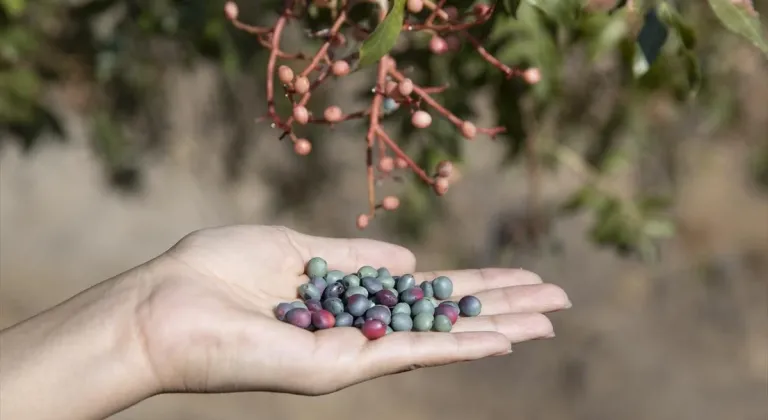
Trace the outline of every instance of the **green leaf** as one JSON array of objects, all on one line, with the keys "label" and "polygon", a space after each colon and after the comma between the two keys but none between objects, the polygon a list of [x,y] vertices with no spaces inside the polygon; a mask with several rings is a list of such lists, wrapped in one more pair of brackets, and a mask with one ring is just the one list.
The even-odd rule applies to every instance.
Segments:
[{"label": "green leaf", "polygon": [[759,19],[757,13],[749,5],[742,3],[738,3],[733,0],[708,0],[711,7],[714,13],[727,29],[747,39],[764,53],[768,56],[768,43],[764,37]]},{"label": "green leaf", "polygon": [[577,18],[577,14],[581,8],[580,1],[576,0],[526,0],[526,2],[542,11],[546,16],[554,21],[564,25],[573,24]]},{"label": "green leaf", "polygon": [[0,0],[0,6],[12,17],[17,17],[21,15],[24,11],[26,7],[26,0]]},{"label": "green leaf", "polygon": [[375,29],[373,33],[364,41],[360,48],[360,57],[359,66],[362,67],[376,63],[394,47],[400,34],[404,22],[406,0],[396,0],[388,15],[384,19]]},{"label": "green leaf", "polygon": [[682,42],[686,49],[694,49],[696,45],[696,36],[693,28],[684,21],[684,19],[675,8],[666,1],[662,1],[657,8],[657,13],[660,20],[668,26],[674,29],[678,34]]}]

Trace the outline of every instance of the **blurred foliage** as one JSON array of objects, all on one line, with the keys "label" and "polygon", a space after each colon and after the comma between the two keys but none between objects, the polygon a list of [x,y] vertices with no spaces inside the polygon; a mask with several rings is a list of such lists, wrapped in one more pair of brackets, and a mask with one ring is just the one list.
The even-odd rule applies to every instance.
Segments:
[{"label": "blurred foliage", "polygon": [[[562,208],[567,212],[590,211],[595,220],[591,234],[594,241],[624,253],[653,257],[658,240],[673,234],[673,226],[665,216],[667,199],[652,191],[628,195],[605,186],[603,180],[614,176],[617,168],[634,163],[653,142],[646,105],[661,94],[686,107],[693,99],[713,110],[712,118],[728,119],[730,92],[720,83],[711,83],[717,38],[724,34],[716,20],[768,54],[759,20],[745,1],[709,0],[709,7],[701,2],[635,1],[632,13],[621,0],[605,11],[586,12],[580,0],[498,0],[492,20],[469,31],[501,62],[514,67],[539,67],[543,80],[532,87],[516,78],[509,79],[481,58],[468,42],[457,53],[437,56],[428,52],[429,34],[403,34],[408,46],[391,51],[401,67],[410,67],[409,76],[424,86],[448,84],[452,87],[436,97],[455,114],[466,119],[487,115],[487,111],[475,109],[467,98],[485,91],[493,103],[492,116],[508,131],[498,139],[506,145],[505,165],[525,161],[532,177],[541,177],[538,167],[556,169],[577,159],[586,180]],[[253,38],[232,28],[222,13],[224,0],[85,0],[80,2],[0,0],[0,139],[16,138],[28,151],[44,133],[51,132],[64,139],[64,130],[44,98],[46,88],[60,82],[88,86],[82,112],[92,118],[92,139],[115,186],[132,187],[139,181],[138,155],[158,145],[164,106],[156,103],[165,69],[206,60],[220,64],[225,82],[241,77],[263,78],[266,53]],[[399,122],[399,140],[424,168],[434,168],[443,158],[461,162],[464,147],[471,147],[450,123],[438,118],[428,130],[413,131],[406,110],[396,110],[387,118]],[[439,201],[423,185],[413,182],[403,188],[402,209],[387,218],[400,231],[417,238],[440,211]],[[240,19],[251,23],[269,24],[280,2],[272,1],[240,3]],[[391,48],[391,31],[399,31],[399,25],[387,25],[377,32],[382,41],[362,43],[364,54],[376,59]],[[313,7],[306,16],[306,26],[313,31],[328,27],[335,13]],[[377,13],[375,5],[360,3],[351,14],[360,26],[374,29]],[[768,165],[765,151],[751,166],[756,178],[765,182]],[[125,132],[140,120],[154,128],[137,140]],[[447,4],[469,11],[475,0],[448,0]],[[323,167],[314,155],[310,172],[318,173]],[[402,10],[403,1],[397,1],[395,11]],[[281,187],[295,191],[295,183]],[[397,23],[398,13],[388,20]]]}]

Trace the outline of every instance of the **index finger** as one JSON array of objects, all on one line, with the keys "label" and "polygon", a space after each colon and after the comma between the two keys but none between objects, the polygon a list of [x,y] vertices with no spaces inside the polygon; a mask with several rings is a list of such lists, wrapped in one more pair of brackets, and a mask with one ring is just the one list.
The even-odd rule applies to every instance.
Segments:
[{"label": "index finger", "polygon": [[453,296],[461,296],[475,294],[483,291],[503,288],[512,286],[542,284],[542,280],[537,274],[523,269],[513,269],[488,268],[482,269],[422,272],[413,274],[418,283],[434,280],[437,277],[444,276],[450,278],[453,283]]},{"label": "index finger", "polygon": [[323,258],[328,264],[329,270],[338,270],[348,273],[353,273],[363,266],[371,266],[375,268],[385,267],[394,273],[409,272],[415,269],[415,257],[411,251],[398,245],[369,239],[352,239],[326,238],[303,235],[297,241],[307,253],[305,262],[314,257]]}]

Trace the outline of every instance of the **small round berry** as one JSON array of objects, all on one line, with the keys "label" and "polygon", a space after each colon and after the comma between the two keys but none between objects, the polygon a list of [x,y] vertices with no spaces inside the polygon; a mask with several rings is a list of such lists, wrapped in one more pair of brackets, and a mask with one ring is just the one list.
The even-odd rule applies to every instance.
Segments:
[{"label": "small round berry", "polygon": [[335,327],[350,327],[352,326],[354,321],[354,317],[350,314],[346,312],[343,312],[336,315],[335,320]]},{"label": "small round berry", "polygon": [[399,314],[404,314],[410,317],[412,312],[411,311],[411,306],[406,303],[401,303],[396,304],[395,306],[392,310],[392,315]]},{"label": "small round berry", "polygon": [[319,290],[313,285],[309,283],[305,283],[298,287],[298,293],[301,298],[306,301],[312,299],[319,300],[322,296]]},{"label": "small round berry", "polygon": [[534,84],[538,83],[541,79],[541,73],[539,69],[537,68],[529,68],[523,73],[523,77],[526,82],[530,84]]},{"label": "small round berry", "polygon": [[393,157],[385,156],[380,159],[380,160],[378,164],[378,168],[381,172],[386,173],[390,173],[393,169],[394,171],[395,163]]},{"label": "small round berry", "polygon": [[365,229],[369,224],[369,216],[365,214],[362,214],[358,216],[356,223],[357,228],[361,230]]},{"label": "small round berry", "polygon": [[448,51],[448,44],[445,39],[439,36],[435,35],[431,39],[429,43],[429,50],[435,54],[439,55],[443,54]]},{"label": "small round berry", "polygon": [[306,305],[303,301],[298,300],[293,302],[292,301],[291,306],[294,308],[308,309]]},{"label": "small round berry", "polygon": [[398,85],[398,92],[403,96],[409,96],[413,91],[414,85],[411,79],[407,79],[402,80]]},{"label": "small round berry", "polygon": [[350,67],[348,62],[344,60],[338,60],[333,63],[331,70],[335,76],[340,77],[348,75],[350,71]]},{"label": "small round berry", "polygon": [[344,295],[345,299],[349,299],[354,295],[361,295],[366,298],[368,298],[369,294],[366,288],[359,286],[348,288]]},{"label": "small round berry", "polygon": [[385,113],[390,113],[395,111],[400,108],[400,104],[395,100],[392,98],[389,97],[385,98],[382,105]]},{"label": "small round berry", "polygon": [[420,288],[423,290],[425,297],[429,298],[430,297],[434,297],[434,290],[431,282],[429,281],[425,281],[421,283]]},{"label": "small round berry", "polygon": [[448,300],[441,302],[440,305],[450,306],[454,308],[458,311],[459,310],[459,306],[457,302]]},{"label": "small round berry", "polygon": [[357,328],[361,329],[365,322],[365,321],[364,317],[361,316],[359,317],[354,318],[353,322],[353,326],[356,328]]},{"label": "small round berry", "polygon": [[422,129],[426,128],[430,126],[432,122],[432,118],[430,114],[422,110],[420,110],[415,112],[412,116],[411,121],[414,126],[418,128]]},{"label": "small round berry", "polygon": [[324,118],[328,121],[334,123],[341,121],[343,117],[343,113],[340,107],[334,105],[326,108],[324,112]]},{"label": "small round berry", "polygon": [[462,44],[460,39],[456,36],[450,36],[446,38],[445,38],[447,46],[449,51],[457,51],[461,49]]},{"label": "small round berry", "polygon": [[451,321],[447,316],[443,315],[436,315],[434,319],[433,326],[434,331],[441,332],[450,332],[452,328],[453,323]]},{"label": "small round berry", "polygon": [[331,284],[338,281],[342,280],[342,279],[345,275],[343,271],[337,270],[329,270],[326,275],[325,278],[328,284]]},{"label": "small round berry", "polygon": [[362,266],[358,271],[357,275],[361,278],[368,277],[378,277],[378,270],[370,266]]},{"label": "small round berry", "polygon": [[413,318],[413,329],[417,331],[424,332],[429,331],[432,329],[434,321],[434,315],[427,313],[421,313]]},{"label": "small round berry", "polygon": [[381,282],[377,278],[373,277],[363,277],[361,281],[361,285],[367,290],[370,296],[374,295],[380,291],[384,288]]},{"label": "small round berry", "polygon": [[386,210],[390,211],[395,210],[398,208],[400,203],[398,198],[394,196],[388,196],[383,199],[382,203],[382,207]]},{"label": "small round berry", "polygon": [[385,306],[381,305],[375,305],[367,310],[364,316],[366,320],[377,319],[387,325],[391,322],[391,313],[390,309]]},{"label": "small round berry", "polygon": [[434,297],[441,300],[450,298],[453,292],[453,284],[449,277],[443,276],[435,278],[432,282],[434,293]]},{"label": "small round berry", "polygon": [[398,87],[398,83],[392,80],[390,80],[386,82],[384,91],[389,97],[395,96]]},{"label": "small round berry", "polygon": [[311,153],[312,147],[311,143],[306,139],[298,139],[294,145],[294,149],[295,153],[302,156],[306,156]]},{"label": "small round berry", "polygon": [[411,309],[412,317],[422,313],[428,313],[434,315],[435,311],[435,307],[432,302],[426,299],[420,299],[411,305]]},{"label": "small round berry", "polygon": [[480,301],[477,297],[473,296],[465,296],[458,302],[461,314],[461,315],[469,317],[475,317],[481,313],[482,305]]},{"label": "small round berry", "polygon": [[335,282],[328,285],[323,292],[323,299],[340,298],[346,292],[346,288],[343,283],[339,282]]},{"label": "small round berry", "polygon": [[312,318],[311,313],[309,310],[301,308],[294,308],[286,313],[285,322],[289,323],[300,328],[308,328],[312,323]]},{"label": "small round berry", "polygon": [[441,303],[435,310],[435,316],[441,315],[446,316],[450,319],[451,323],[455,323],[458,319],[460,312],[458,308],[454,306]]},{"label": "small round berry", "polygon": [[234,1],[226,1],[224,9],[226,17],[230,20],[236,20],[238,17],[239,13],[239,9],[237,5]]},{"label": "small round berry", "polygon": [[302,94],[304,94],[308,92],[310,88],[310,83],[308,78],[304,76],[300,76],[295,79],[294,84],[294,89],[297,93]]},{"label": "small round berry", "polygon": [[462,134],[466,139],[471,140],[475,138],[477,134],[477,127],[472,122],[468,121],[464,121],[461,127],[461,130]]},{"label": "small round berry", "polygon": [[398,304],[398,296],[390,290],[385,289],[376,293],[375,299],[378,304],[391,308]]},{"label": "small round berry", "polygon": [[491,10],[491,8],[489,5],[480,3],[482,4],[476,4],[473,9],[474,14],[477,18],[481,18],[486,17]]},{"label": "small round berry", "polygon": [[348,297],[346,311],[347,312],[354,316],[362,316],[369,308],[369,301],[367,297],[359,294],[356,294]]},{"label": "small round berry", "polygon": [[411,331],[413,328],[413,321],[410,315],[402,313],[398,313],[393,315],[391,321],[391,326],[394,331]]},{"label": "small round berry", "polygon": [[312,313],[312,325],[319,330],[333,328],[336,320],[334,315],[330,312],[325,310],[320,310]]},{"label": "small round berry", "polygon": [[329,298],[322,302],[322,307],[323,309],[335,315],[337,315],[344,312],[344,306],[343,302],[340,298],[336,297],[334,298]]},{"label": "small round berry", "polygon": [[328,271],[328,266],[327,262],[323,259],[319,257],[313,257],[306,263],[305,270],[305,274],[311,278],[314,277],[319,277],[324,278]]},{"label": "small round berry", "polygon": [[381,63],[386,70],[392,69],[396,68],[396,60],[390,55],[384,55],[380,60]]},{"label": "small round berry", "polygon": [[399,169],[406,169],[408,166],[408,162],[404,159],[399,157],[395,159],[395,166]]},{"label": "small round berry", "polygon": [[274,311],[276,316],[278,320],[282,321],[284,320],[287,313],[289,311],[294,308],[291,303],[284,302],[277,305]]},{"label": "small round berry", "polygon": [[308,124],[309,119],[309,113],[306,107],[302,106],[296,106],[293,110],[293,117],[296,122],[302,125]]},{"label": "small round berry", "polygon": [[387,326],[381,321],[377,319],[370,319],[365,321],[361,329],[364,336],[370,340],[375,340],[380,338],[386,335],[386,330]]},{"label": "small round berry", "polygon": [[424,292],[418,287],[412,287],[401,293],[400,298],[401,302],[403,302],[412,305],[417,301],[424,298]]},{"label": "small round berry", "polygon": [[356,275],[355,274],[351,274],[346,276],[341,280],[341,282],[347,289],[360,286],[361,279]]},{"label": "small round berry", "polygon": [[294,74],[293,70],[289,67],[285,65],[281,65],[278,69],[278,77],[281,82],[286,85],[290,84],[294,78]]},{"label": "small round berry", "polygon": [[326,288],[327,288],[328,284],[324,278],[322,277],[312,277],[309,283],[310,283],[316,287],[317,287],[321,294],[323,293]]},{"label": "small round berry", "polygon": [[309,299],[311,300],[306,300],[305,303],[307,305],[307,309],[311,312],[316,312],[323,309],[323,307],[322,303],[318,300],[314,299]]},{"label": "small round berry", "polygon": [[457,19],[459,15],[459,13],[458,9],[454,6],[448,6],[444,8],[444,10],[447,14],[448,20],[453,21]]},{"label": "small round berry", "polygon": [[424,6],[423,0],[408,0],[407,3],[407,8],[409,12],[414,14],[418,13],[422,11]]},{"label": "small round berry", "polygon": [[[379,275],[379,277],[377,277],[382,284],[385,290],[386,289],[392,289],[394,290],[396,282],[394,278],[391,276],[385,276]],[[396,290],[395,293],[397,294]]]},{"label": "small round berry", "polygon": [[396,280],[396,289],[398,293],[402,293],[408,289],[413,288],[416,284],[416,280],[411,274],[407,274],[400,277]]},{"label": "small round berry", "polygon": [[394,330],[389,326],[387,326],[386,329],[386,334],[384,335],[388,335],[394,333]]},{"label": "small round berry", "polygon": [[443,177],[438,177],[435,181],[435,183],[433,187],[435,192],[438,196],[442,196],[446,194],[449,188],[449,182],[447,178]]},{"label": "small round berry", "polygon": [[438,164],[437,169],[437,176],[440,177],[445,178],[449,178],[453,173],[453,163],[449,161],[442,161]]}]

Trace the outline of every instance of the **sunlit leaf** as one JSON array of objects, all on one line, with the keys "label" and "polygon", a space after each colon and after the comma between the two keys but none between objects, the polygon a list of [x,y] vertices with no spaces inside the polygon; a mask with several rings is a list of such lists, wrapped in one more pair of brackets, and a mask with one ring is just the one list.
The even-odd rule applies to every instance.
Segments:
[{"label": "sunlit leaf", "polygon": [[402,28],[405,14],[405,8],[406,0],[395,0],[393,7],[381,23],[377,26],[372,34],[364,41],[359,50],[360,56],[359,66],[362,67],[376,63],[392,49],[396,44]]},{"label": "sunlit leaf", "polygon": [[0,0],[0,6],[12,17],[18,17],[23,13],[26,8],[26,0]]},{"label": "sunlit leaf", "polygon": [[751,6],[745,3],[747,0],[738,1],[730,0],[708,0],[713,11],[727,29],[747,39],[764,53],[768,55],[768,42],[765,38],[758,15]]}]

